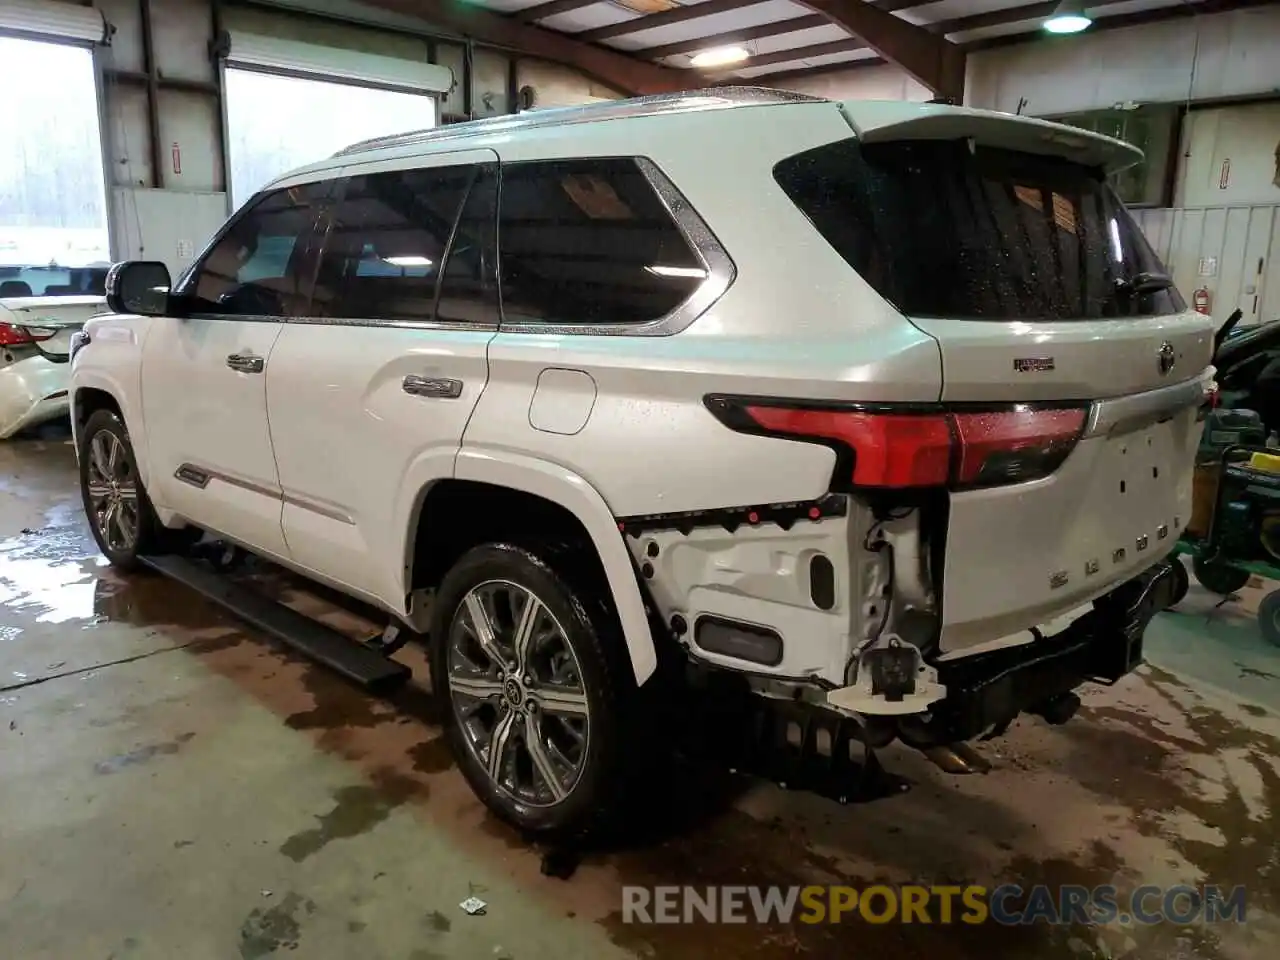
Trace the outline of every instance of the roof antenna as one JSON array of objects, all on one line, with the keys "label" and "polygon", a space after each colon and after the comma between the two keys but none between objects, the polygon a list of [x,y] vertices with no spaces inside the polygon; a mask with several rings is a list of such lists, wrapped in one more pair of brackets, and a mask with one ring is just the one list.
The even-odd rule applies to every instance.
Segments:
[{"label": "roof antenna", "polygon": [[1015,115],[1022,115],[1022,112],[1028,104],[1028,99],[1025,97],[1020,97],[1015,113]]}]

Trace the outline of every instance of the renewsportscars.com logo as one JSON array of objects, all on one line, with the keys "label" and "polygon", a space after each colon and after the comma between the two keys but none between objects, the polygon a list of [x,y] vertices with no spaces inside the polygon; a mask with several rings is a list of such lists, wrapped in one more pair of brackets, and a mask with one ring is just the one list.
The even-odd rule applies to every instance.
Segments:
[{"label": "renewsportscars.com logo", "polygon": [[1007,884],[995,887],[948,885],[867,886],[815,886],[623,887],[623,922],[653,924],[707,923],[814,924],[847,922],[888,923],[1033,925],[1188,924],[1241,923],[1245,922],[1245,887],[1142,886],[1126,894],[1111,885],[1092,887],[1066,885],[1056,888]]}]

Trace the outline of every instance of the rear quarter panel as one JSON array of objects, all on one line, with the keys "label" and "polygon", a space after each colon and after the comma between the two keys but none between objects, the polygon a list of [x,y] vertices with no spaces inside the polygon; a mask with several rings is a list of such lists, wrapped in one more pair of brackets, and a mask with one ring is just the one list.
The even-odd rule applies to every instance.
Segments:
[{"label": "rear quarter panel", "polygon": [[[784,157],[853,133],[835,105],[815,102],[599,123],[588,140],[570,126],[494,145],[504,162],[561,156],[646,156],[696,210],[735,265],[735,279],[725,294],[687,328],[671,336],[589,335],[563,328],[548,333],[501,330],[489,348],[490,379],[465,435],[464,447],[545,458],[569,467],[599,490],[616,517],[812,499],[827,491],[835,455],[826,447],[736,434],[719,423],[702,404],[709,393],[872,401],[937,401],[942,384],[937,344],[890,307],[828,245],[773,180],[773,166]],[[579,371],[591,379],[593,397],[577,429],[555,432],[536,427],[530,413],[541,375],[550,368]]]}]

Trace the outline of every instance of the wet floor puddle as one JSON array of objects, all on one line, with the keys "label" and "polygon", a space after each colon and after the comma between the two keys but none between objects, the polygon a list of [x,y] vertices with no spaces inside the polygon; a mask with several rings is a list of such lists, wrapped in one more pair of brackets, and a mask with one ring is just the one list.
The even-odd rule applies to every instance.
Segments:
[{"label": "wet floor puddle", "polygon": [[[39,524],[0,542],[0,645],[38,624],[76,633],[110,622],[180,634],[210,630],[224,638],[174,655],[194,657],[276,712],[286,725],[363,770],[366,784],[335,794],[332,807],[284,844],[280,854],[301,863],[327,844],[359,836],[406,803],[452,831],[459,843],[503,867],[555,909],[604,924],[614,942],[640,955],[683,960],[717,953],[746,958],[817,957],[974,957],[1081,958],[1129,956],[1153,960],[1258,960],[1275,955],[1280,875],[1280,834],[1273,813],[1280,798],[1280,736],[1248,726],[1275,722],[1257,707],[1230,716],[1170,675],[1151,667],[1113,691],[1090,697],[1083,716],[1060,730],[1019,722],[1007,740],[991,745],[997,769],[984,778],[948,779],[905,758],[912,789],[904,795],[848,808],[720,774],[670,782],[671,811],[651,810],[657,825],[634,843],[582,854],[577,874],[564,882],[539,875],[540,852],[485,815],[462,781],[440,736],[436,702],[416,683],[389,700],[374,699],[324,671],[242,632],[211,604],[152,575],[123,576],[104,567],[73,504],[64,501],[45,511]],[[622,885],[932,883],[1115,884],[1202,882],[1248,886],[1249,923],[1243,928],[1164,927],[1125,929],[867,924],[814,925],[626,925],[619,911]],[[246,936],[254,944],[289,943],[288,922],[266,914]],[[124,754],[113,761],[123,768],[147,759]],[[418,677],[426,676],[420,656],[407,650]]]}]

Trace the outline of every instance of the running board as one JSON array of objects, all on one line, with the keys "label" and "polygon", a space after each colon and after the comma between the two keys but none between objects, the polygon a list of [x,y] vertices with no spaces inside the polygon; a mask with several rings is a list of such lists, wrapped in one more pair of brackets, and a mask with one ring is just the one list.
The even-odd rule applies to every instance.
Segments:
[{"label": "running board", "polygon": [[179,556],[149,556],[141,558],[146,565],[169,578],[190,588],[249,624],[289,647],[376,693],[388,691],[402,684],[411,677],[410,669],[375,650],[249,587],[236,583],[205,565]]}]

